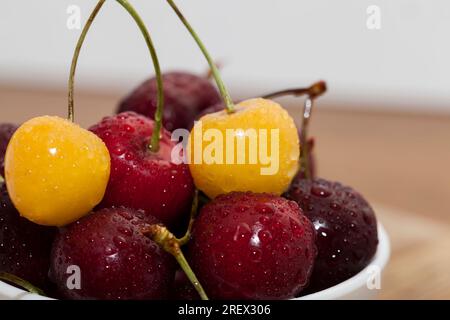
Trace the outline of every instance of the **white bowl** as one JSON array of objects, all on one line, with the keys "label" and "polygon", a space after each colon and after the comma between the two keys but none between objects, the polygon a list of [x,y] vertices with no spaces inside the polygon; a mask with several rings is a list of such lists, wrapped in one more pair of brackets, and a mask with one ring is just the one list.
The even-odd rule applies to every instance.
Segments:
[{"label": "white bowl", "polygon": [[[376,288],[377,281],[377,277],[381,277],[381,273],[388,261],[390,253],[390,245],[389,238],[383,226],[379,223],[378,231],[379,242],[376,254],[370,264],[358,274],[347,280],[339,284],[324,290],[292,300],[326,300],[349,299],[373,299],[379,291],[379,288]],[[29,293],[23,290],[19,289],[4,282],[0,281],[0,300],[52,300],[51,298]],[[372,283],[374,287],[368,285],[368,282]]]}]

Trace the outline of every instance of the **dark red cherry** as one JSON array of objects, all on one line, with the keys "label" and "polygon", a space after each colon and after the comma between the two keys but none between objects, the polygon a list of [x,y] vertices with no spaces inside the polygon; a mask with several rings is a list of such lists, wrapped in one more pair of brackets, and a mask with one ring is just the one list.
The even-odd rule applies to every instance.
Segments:
[{"label": "dark red cherry", "polygon": [[[163,74],[164,96],[165,101],[163,119],[164,126],[167,130],[172,131],[179,128],[190,128],[197,115],[206,108],[220,101],[220,96],[217,90],[207,78],[190,73],[184,72],[171,72]],[[126,111],[133,111],[151,118],[153,118],[156,109],[157,95],[157,85],[156,78],[151,78],[143,83],[124,99],[120,104],[118,108],[118,113]]]},{"label": "dark red cherry", "polygon": [[0,271],[12,274],[30,282],[33,285],[43,290],[48,289],[48,273],[50,262],[50,252],[56,229],[35,224],[21,217],[19,213],[14,207],[8,195],[5,185],[3,183],[0,187]]},{"label": "dark red cherry", "polygon": [[307,284],[312,270],[316,252],[313,227],[296,203],[274,195],[235,192],[219,196],[202,208],[193,228],[192,239],[189,245],[189,260],[193,269],[211,299],[285,299],[295,297]]},{"label": "dark red cherry", "polygon": [[[57,285],[60,294],[69,299],[100,299],[115,300],[168,299],[169,289],[174,279],[175,267],[175,260],[155,243],[139,231],[148,223],[158,223],[157,219],[141,212],[121,207],[105,209],[95,212],[60,230],[59,234],[53,246],[51,261],[51,277]],[[76,266],[80,272],[80,289],[75,288],[76,279],[68,277],[75,276],[75,272],[72,266]]]},{"label": "dark red cherry", "polygon": [[312,181],[305,179],[296,179],[286,194],[287,198],[296,201],[306,215],[314,225],[316,231],[318,254],[308,291],[316,291],[324,289],[339,283],[353,276],[369,264],[376,251],[378,242],[376,217],[373,210],[367,201],[356,191],[337,182],[333,182],[322,179],[316,179]]}]

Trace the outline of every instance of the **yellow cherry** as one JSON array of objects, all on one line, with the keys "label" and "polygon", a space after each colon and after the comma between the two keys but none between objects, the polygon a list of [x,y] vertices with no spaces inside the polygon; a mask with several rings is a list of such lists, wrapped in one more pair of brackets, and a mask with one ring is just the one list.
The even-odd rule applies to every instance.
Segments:
[{"label": "yellow cherry", "polygon": [[196,42],[208,63],[226,107],[226,111],[205,115],[195,125],[189,137],[187,152],[187,158],[196,187],[212,198],[218,195],[232,191],[243,191],[264,192],[280,194],[287,189],[298,170],[300,149],[297,129],[292,118],[288,114],[280,105],[270,100],[260,98],[248,100],[235,105],[229,94],[216,66],[205,46],[191,25],[173,0],[166,0]]},{"label": "yellow cherry", "polygon": [[7,188],[13,203],[23,217],[38,224],[52,226],[63,226],[79,219],[91,211],[103,198],[110,175],[110,158],[108,150],[102,140],[92,133],[67,120],[58,117],[42,116],[27,121],[15,132],[8,146],[5,157],[5,172]]},{"label": "yellow cherry", "polygon": [[221,111],[203,116],[195,125],[190,134],[187,151],[187,157],[192,175],[196,186],[211,198],[233,191],[242,191],[263,192],[281,194],[288,188],[299,167],[299,155],[300,151],[298,133],[294,121],[280,105],[270,100],[259,98],[244,101],[234,106],[234,112]]}]

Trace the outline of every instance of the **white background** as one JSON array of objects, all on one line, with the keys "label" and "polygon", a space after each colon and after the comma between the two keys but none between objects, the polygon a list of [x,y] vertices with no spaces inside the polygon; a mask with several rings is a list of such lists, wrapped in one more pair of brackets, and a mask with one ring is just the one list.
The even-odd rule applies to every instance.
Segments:
[{"label": "white background", "polygon": [[[197,30],[215,58],[224,63],[223,73],[233,92],[243,94],[255,94],[269,90],[306,84],[319,79],[327,79],[330,89],[327,99],[355,104],[359,107],[387,106],[409,110],[416,109],[450,112],[450,0],[382,0],[378,1],[352,0],[337,1],[333,0],[178,0],[178,3]],[[80,31],[66,28],[67,8],[71,4],[80,5],[83,23],[95,4],[96,0],[0,0],[0,84],[14,85],[55,86],[63,88],[66,84],[72,52]],[[114,1],[110,0],[105,5],[93,27],[81,55],[76,84],[85,89],[127,91],[153,72],[147,49],[141,35],[127,13]],[[153,35],[164,70],[179,68],[202,72],[206,71],[206,63],[192,40],[164,0],[130,0],[141,14]],[[381,30],[368,30],[366,26],[367,15],[366,10],[369,5],[378,5],[381,10]]]}]

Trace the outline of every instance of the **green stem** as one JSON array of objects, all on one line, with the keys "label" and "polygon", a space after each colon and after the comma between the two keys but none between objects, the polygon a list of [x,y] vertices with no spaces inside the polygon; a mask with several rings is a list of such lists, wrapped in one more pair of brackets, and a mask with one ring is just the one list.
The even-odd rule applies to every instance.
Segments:
[{"label": "green stem", "polygon": [[192,205],[191,207],[190,218],[187,230],[185,234],[182,238],[179,239],[179,244],[182,246],[186,244],[187,244],[191,237],[191,233],[196,214],[197,214],[198,206],[198,201],[199,197],[198,195],[198,191],[196,188]]},{"label": "green stem", "polygon": [[70,72],[68,84],[68,119],[72,122],[74,122],[74,81],[78,59],[80,54],[80,52],[87,34],[95,18],[106,0],[100,0],[92,12],[87,21],[82,31],[77,43],[72,59]]},{"label": "green stem", "polygon": [[185,258],[180,246],[180,239],[178,239],[165,227],[161,225],[150,225],[141,230],[143,234],[149,237],[175,258],[196,290],[199,294],[202,300],[209,300],[203,288],[198,279]]},{"label": "green stem", "polygon": [[206,59],[210,67],[212,75],[213,75],[218,87],[218,88],[226,106],[228,113],[234,112],[234,104],[229,93],[226,88],[224,83],[221,77],[218,69],[206,48],[195,31],[176,5],[173,0],[167,0],[167,1],[192,36],[196,42]]},{"label": "green stem", "polygon": [[149,49],[155,72],[157,83],[157,106],[154,117],[155,123],[155,128],[154,128],[149,146],[149,149],[153,152],[158,152],[160,147],[160,141],[162,125],[162,121],[164,101],[163,84],[160,65],[158,57],[150,35],[143,21],[137,12],[131,4],[126,0],[115,0],[120,4],[126,9],[133,18],[137,24],[144,38]]},{"label": "green stem", "polygon": [[177,261],[196,290],[200,296],[201,300],[209,300],[209,299],[200,283],[195,274],[189,265],[187,261],[181,251],[182,250],[178,248],[179,254],[175,254],[174,256]]},{"label": "green stem", "polygon": [[45,296],[45,293],[40,289],[36,287],[27,281],[23,279],[12,274],[7,273],[3,272],[0,272],[0,280],[6,281],[14,284],[26,290],[31,293],[40,295]]}]

